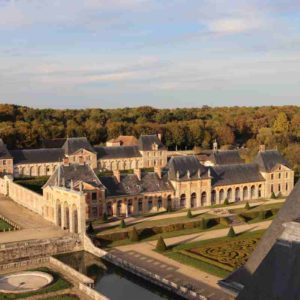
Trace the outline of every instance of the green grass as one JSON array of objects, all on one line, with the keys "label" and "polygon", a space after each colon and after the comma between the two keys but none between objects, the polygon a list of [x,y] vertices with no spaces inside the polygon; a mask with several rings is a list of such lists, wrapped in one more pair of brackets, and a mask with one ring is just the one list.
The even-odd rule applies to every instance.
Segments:
[{"label": "green grass", "polygon": [[41,177],[32,177],[16,179],[15,182],[16,183],[37,193],[42,194],[42,187],[47,181],[49,177],[47,176],[43,176]]},{"label": "green grass", "polygon": [[48,273],[52,275],[54,279],[52,283],[51,283],[47,286],[39,290],[26,293],[18,294],[10,294],[0,293],[0,300],[8,300],[19,299],[28,298],[35,295],[39,295],[46,294],[48,293],[66,289],[72,287],[72,284],[67,281],[58,273],[52,271],[47,268],[43,267],[44,268],[40,268],[32,270],[30,271],[39,271]]},{"label": "green grass", "polygon": [[[226,228],[228,226],[225,226],[221,224],[218,224],[214,226],[206,229],[202,229],[199,227],[189,229],[185,229],[176,231],[159,233],[152,235],[149,237],[144,237],[140,236],[140,238],[139,242],[144,242],[148,241],[157,240],[161,235],[165,240],[165,238],[169,238],[186,235],[214,230]],[[102,245],[107,248],[111,248],[121,246],[132,244],[134,244],[135,243],[129,240],[131,239],[125,239],[121,240],[109,242],[107,241],[102,241]]]},{"label": "green grass", "polygon": [[12,230],[13,228],[13,226],[12,226],[6,222],[4,220],[0,219],[0,232],[5,231]]},{"label": "green grass", "polygon": [[[177,245],[169,248],[167,252],[161,253],[164,255],[179,262],[193,267],[200,270],[214,275],[222,278],[227,276],[233,269],[236,264],[236,254],[231,257],[231,253],[237,252],[241,249],[239,243],[239,242],[243,242],[247,243],[247,239],[258,239],[262,236],[265,231],[263,230],[252,232],[246,232],[239,234],[235,237],[231,238],[227,237],[218,238]],[[216,257],[202,257],[196,253],[192,253],[191,251],[208,249],[209,253],[216,248],[223,256],[227,251],[228,256],[225,264],[216,260]],[[232,247],[232,251],[228,250],[229,247]],[[242,248],[244,251],[247,251],[247,248]],[[248,255],[252,254],[249,251]]]},{"label": "green grass", "polygon": [[42,300],[77,300],[81,298],[77,297],[79,296],[67,294],[63,294],[61,295],[50,297],[40,299]]},{"label": "green grass", "polygon": [[251,206],[251,202],[250,205],[250,209],[248,210],[244,208],[238,208],[234,209],[234,208],[229,210],[230,213],[240,214],[241,213],[253,212],[257,212],[266,210],[277,209],[281,208],[283,206],[284,202],[280,202],[278,203],[265,204],[259,205]]}]

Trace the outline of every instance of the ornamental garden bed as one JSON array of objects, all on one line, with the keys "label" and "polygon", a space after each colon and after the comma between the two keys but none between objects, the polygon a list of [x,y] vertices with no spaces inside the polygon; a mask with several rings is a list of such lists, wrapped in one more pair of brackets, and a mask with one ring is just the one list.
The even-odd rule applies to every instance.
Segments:
[{"label": "ornamental garden bed", "polygon": [[258,242],[263,234],[264,230],[242,233],[235,237],[225,237],[185,244],[173,247],[164,253],[166,256],[182,263],[189,265],[220,277],[226,276],[239,267],[246,263],[247,260],[256,247]]}]

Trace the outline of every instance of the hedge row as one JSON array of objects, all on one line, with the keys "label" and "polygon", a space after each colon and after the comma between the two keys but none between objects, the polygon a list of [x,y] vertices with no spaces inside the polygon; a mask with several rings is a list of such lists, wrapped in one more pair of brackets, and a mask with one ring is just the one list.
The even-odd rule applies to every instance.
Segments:
[{"label": "hedge row", "polygon": [[[227,218],[223,217],[220,218],[204,219],[199,219],[195,221],[181,223],[177,223],[161,226],[156,226],[149,228],[143,228],[137,230],[138,234],[141,238],[146,238],[158,234],[169,232],[179,231],[187,229],[199,228],[204,229],[210,228],[216,225],[221,224],[227,226],[231,222]],[[107,234],[98,234],[98,238],[102,240],[111,241],[116,241],[121,240],[128,239],[130,234],[131,228],[127,229],[129,230],[109,233]]]},{"label": "hedge row", "polygon": [[257,219],[262,220],[266,219],[277,214],[279,210],[279,208],[273,208],[275,209],[264,210],[266,211],[261,211],[245,212],[238,215],[238,218],[242,221],[247,222],[253,219]]}]

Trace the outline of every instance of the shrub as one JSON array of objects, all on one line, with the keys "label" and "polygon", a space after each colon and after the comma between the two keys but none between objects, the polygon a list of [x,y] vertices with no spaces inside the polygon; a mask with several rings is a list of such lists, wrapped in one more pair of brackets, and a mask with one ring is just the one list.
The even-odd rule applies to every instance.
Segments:
[{"label": "shrub", "polygon": [[271,197],[271,199],[276,199],[276,196],[274,192],[272,192]]},{"label": "shrub", "polygon": [[108,221],[108,217],[106,212],[104,212],[102,218],[103,222],[107,222]]},{"label": "shrub", "polygon": [[227,198],[225,199],[223,204],[225,205],[229,205],[229,200]]},{"label": "shrub", "polygon": [[187,218],[192,218],[193,216],[191,210],[189,209],[187,213]]},{"label": "shrub", "polygon": [[167,247],[165,243],[163,238],[162,237],[161,235],[157,241],[156,248],[157,251],[161,251],[162,252],[167,250]]},{"label": "shrub", "polygon": [[230,220],[226,217],[220,217],[219,223],[225,226],[228,226],[230,224]]},{"label": "shrub", "polygon": [[235,237],[236,235],[236,234],[232,226],[231,225],[227,235],[229,237]]},{"label": "shrub", "polygon": [[250,208],[249,202],[247,200],[245,207],[246,210],[249,210]]},{"label": "shrub", "polygon": [[95,232],[93,227],[92,222],[89,222],[89,224],[87,230],[88,235],[89,234],[93,234]]},{"label": "shrub", "polygon": [[120,228],[126,228],[126,224],[123,218],[120,222]]},{"label": "shrub", "polygon": [[139,236],[137,231],[135,227],[133,227],[131,232],[130,233],[130,239],[132,242],[136,242],[139,241]]}]

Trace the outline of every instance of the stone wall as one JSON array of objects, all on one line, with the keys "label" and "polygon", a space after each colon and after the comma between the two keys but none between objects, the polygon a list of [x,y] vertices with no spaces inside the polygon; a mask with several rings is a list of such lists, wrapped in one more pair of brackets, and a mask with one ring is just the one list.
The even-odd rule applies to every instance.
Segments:
[{"label": "stone wall", "polygon": [[17,261],[24,259],[30,259],[36,257],[43,257],[56,254],[82,250],[82,242],[78,237],[74,236],[65,236],[65,237],[49,239],[45,240],[38,240],[26,241],[10,243],[2,244],[0,247],[0,264]]}]

